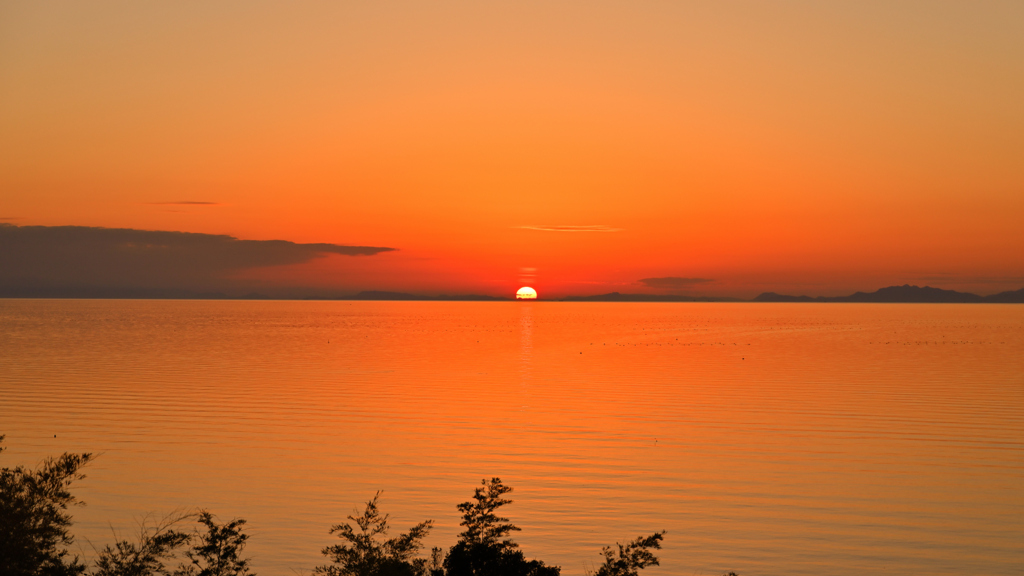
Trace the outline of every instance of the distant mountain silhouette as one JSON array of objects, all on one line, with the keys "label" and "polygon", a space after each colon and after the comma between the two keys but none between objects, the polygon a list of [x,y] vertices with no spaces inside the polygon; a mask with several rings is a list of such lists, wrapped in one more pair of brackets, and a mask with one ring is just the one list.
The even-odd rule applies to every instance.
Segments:
[{"label": "distant mountain silhouette", "polygon": [[984,301],[988,303],[1024,303],[1024,288],[1014,291],[1007,291],[985,297]]},{"label": "distant mountain silhouette", "polygon": [[738,299],[732,298],[696,297],[673,295],[643,294],[624,294],[616,292],[606,294],[587,296],[572,296],[561,299],[562,301],[575,302],[717,302],[742,301]]},{"label": "distant mountain silhouette", "polygon": [[901,286],[892,286],[880,289],[872,293],[858,292],[845,298],[845,302],[877,302],[894,303],[909,302],[932,303],[973,303],[982,302],[983,298],[974,294],[934,288],[928,286],[922,287],[907,285]]},{"label": "distant mountain silhouette", "polygon": [[974,294],[941,289],[927,286],[923,287],[904,285],[886,287],[870,293],[858,292],[848,296],[832,297],[818,297],[782,295],[772,292],[763,293],[755,298],[754,302],[841,302],[864,303],[1024,303],[1024,289],[1005,292],[985,297]]}]

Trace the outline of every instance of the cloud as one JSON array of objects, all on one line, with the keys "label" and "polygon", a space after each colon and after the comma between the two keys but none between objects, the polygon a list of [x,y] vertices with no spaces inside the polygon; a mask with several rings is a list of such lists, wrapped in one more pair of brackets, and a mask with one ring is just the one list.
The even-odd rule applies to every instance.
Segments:
[{"label": "cloud", "polygon": [[615,228],[605,225],[582,225],[578,226],[570,225],[522,225],[514,228],[533,230],[556,232],[618,232],[624,230],[620,228]]},{"label": "cloud", "polygon": [[230,236],[180,232],[71,226],[18,226],[0,223],[0,293],[30,295],[33,290],[49,291],[73,288],[98,288],[114,290],[142,289],[225,290],[235,285],[232,276],[241,270],[299,264],[333,254],[348,256],[369,256],[396,249],[387,247],[351,246],[324,243],[302,244],[281,240],[241,240]]},{"label": "cloud", "polygon": [[221,202],[201,201],[169,201],[165,202],[151,202],[147,204],[154,205],[183,205],[196,206],[194,205],[204,206],[221,205]]},{"label": "cloud", "polygon": [[669,289],[676,289],[685,288],[697,284],[713,282],[713,279],[697,278],[671,277],[662,277],[660,278],[650,278],[640,279],[639,282],[650,288]]}]

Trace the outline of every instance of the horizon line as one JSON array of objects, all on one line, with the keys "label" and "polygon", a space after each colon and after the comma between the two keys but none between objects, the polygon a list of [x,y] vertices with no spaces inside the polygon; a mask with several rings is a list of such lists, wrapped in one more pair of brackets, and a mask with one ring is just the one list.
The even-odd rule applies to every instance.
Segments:
[{"label": "horizon line", "polygon": [[[569,295],[558,298],[534,298],[527,301],[556,302],[725,303],[963,303],[1024,303],[1024,288],[999,292],[986,296],[926,286],[903,284],[884,287],[872,292],[859,291],[847,296],[817,297],[784,295],[773,292],[764,292],[750,299],[720,296],[696,296],[637,293],[625,294],[617,292],[584,296]],[[453,301],[508,302],[522,300],[513,297],[482,294],[446,294],[430,295],[374,290],[367,290],[345,295],[315,295],[299,297],[281,297],[252,292],[237,297],[218,291],[199,292],[173,289],[112,289],[103,294],[102,288],[91,295],[75,289],[27,290],[5,295],[0,290],[0,299],[134,300],[226,300],[243,301],[262,300],[301,301]],[[50,292],[44,294],[30,292]]]}]

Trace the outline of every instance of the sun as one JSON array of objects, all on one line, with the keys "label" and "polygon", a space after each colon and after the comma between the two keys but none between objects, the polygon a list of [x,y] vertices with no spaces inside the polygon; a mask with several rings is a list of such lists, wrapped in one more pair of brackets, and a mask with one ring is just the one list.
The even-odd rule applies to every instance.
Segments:
[{"label": "sun", "polygon": [[536,290],[530,287],[521,287],[516,293],[516,300],[537,299],[537,294]]}]

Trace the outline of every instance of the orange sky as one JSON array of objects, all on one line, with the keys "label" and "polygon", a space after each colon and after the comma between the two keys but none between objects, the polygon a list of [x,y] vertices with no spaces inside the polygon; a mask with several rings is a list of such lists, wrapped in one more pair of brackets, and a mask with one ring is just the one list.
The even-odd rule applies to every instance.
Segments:
[{"label": "orange sky", "polygon": [[[508,295],[527,280],[544,296],[658,291],[637,283],[649,277],[705,278],[679,293],[750,297],[762,291],[832,295],[906,282],[987,293],[1024,287],[1024,4],[1018,2],[440,2],[246,2],[209,3],[155,2],[6,2],[0,10],[0,219],[15,225],[78,225],[228,234],[241,238],[395,247],[399,250],[370,256],[330,256],[304,264],[243,273],[277,285]],[[543,230],[563,226],[594,227],[585,231]]]}]

